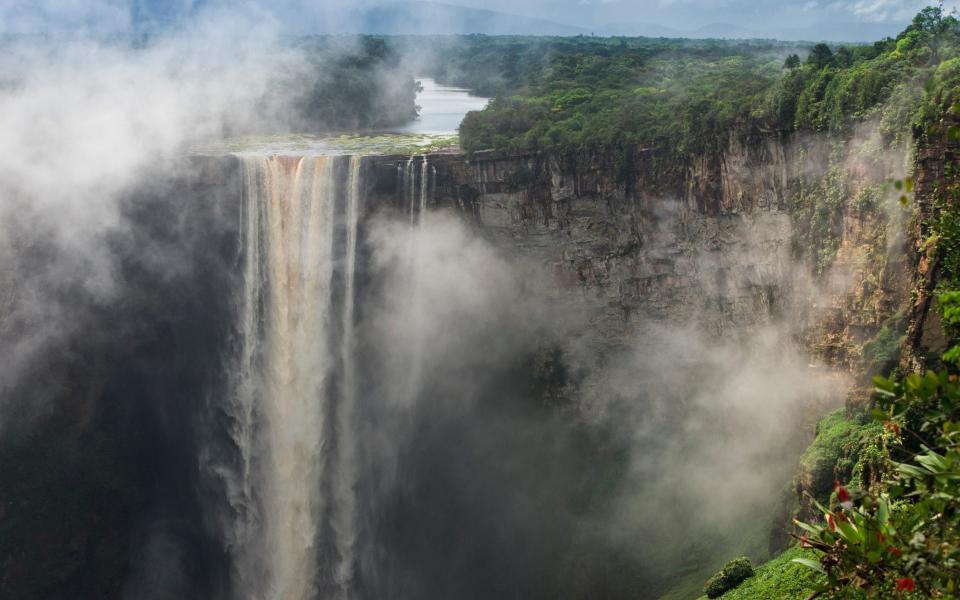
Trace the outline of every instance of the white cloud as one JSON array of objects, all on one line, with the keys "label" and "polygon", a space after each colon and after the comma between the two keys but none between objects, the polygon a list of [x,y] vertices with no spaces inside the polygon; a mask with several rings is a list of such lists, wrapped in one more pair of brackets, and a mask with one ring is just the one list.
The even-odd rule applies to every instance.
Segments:
[{"label": "white cloud", "polygon": [[930,3],[924,0],[858,0],[840,5],[849,13],[862,20],[869,22],[907,22],[921,9]]}]

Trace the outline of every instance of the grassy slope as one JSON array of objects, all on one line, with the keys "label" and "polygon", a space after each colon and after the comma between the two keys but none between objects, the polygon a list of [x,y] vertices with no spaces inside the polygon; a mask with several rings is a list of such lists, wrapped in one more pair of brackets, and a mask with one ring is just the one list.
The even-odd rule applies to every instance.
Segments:
[{"label": "grassy slope", "polygon": [[[810,570],[796,563],[790,562],[795,558],[803,556],[807,554],[798,547],[793,547],[755,569],[755,575],[722,596],[723,600],[805,600],[812,591],[814,580]],[[685,582],[664,596],[659,600],[706,600],[706,596],[701,593],[705,576],[695,588],[692,582]]]},{"label": "grassy slope", "polygon": [[741,555],[746,555],[756,564],[770,558],[768,550],[770,526],[765,519],[757,519],[753,526],[746,528],[738,539],[732,541],[728,556],[716,563],[703,565],[695,570],[689,570],[677,574],[674,585],[666,593],[661,596],[660,600],[689,600],[699,597],[703,592],[703,588],[706,581],[734,556]]},{"label": "grassy slope", "polygon": [[[725,600],[759,600],[763,599],[792,600],[803,600],[810,595],[814,581],[810,569],[790,561],[805,554],[799,547],[793,547],[771,560],[757,568],[754,576],[748,579],[735,589],[728,592],[721,597]],[[703,595],[700,600],[707,599]]]}]

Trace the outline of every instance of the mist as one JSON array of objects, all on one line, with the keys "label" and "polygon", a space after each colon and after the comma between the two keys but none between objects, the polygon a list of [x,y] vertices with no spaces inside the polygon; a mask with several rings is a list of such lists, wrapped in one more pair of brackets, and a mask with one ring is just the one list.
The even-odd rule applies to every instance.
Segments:
[{"label": "mist", "polygon": [[[666,583],[657,571],[720,559],[733,551],[764,555],[787,534],[777,526],[798,456],[808,439],[798,424],[842,402],[845,378],[812,361],[796,347],[794,325],[780,316],[724,335],[691,322],[644,319],[634,324],[635,333],[610,345],[590,321],[597,318],[590,300],[569,294],[551,272],[531,258],[493,244],[465,226],[457,216],[441,214],[425,218],[417,228],[387,220],[374,226],[371,237],[378,292],[362,334],[369,344],[366,377],[377,384],[368,398],[365,454],[377,474],[370,534],[386,546],[386,563],[370,558],[374,597],[479,598],[519,593],[522,597],[575,597],[579,593],[652,596]],[[635,569],[634,578],[612,575],[620,569]],[[803,273],[790,264],[782,278]]]}]

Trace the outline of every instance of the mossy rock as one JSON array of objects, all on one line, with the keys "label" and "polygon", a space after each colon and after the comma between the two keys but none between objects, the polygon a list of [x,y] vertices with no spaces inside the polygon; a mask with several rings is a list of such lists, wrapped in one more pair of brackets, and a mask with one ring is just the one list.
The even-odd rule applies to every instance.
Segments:
[{"label": "mossy rock", "polygon": [[848,480],[861,458],[861,454],[874,442],[883,429],[880,423],[866,420],[866,415],[850,418],[842,408],[823,418],[818,424],[816,438],[800,458],[802,488],[823,503],[828,500],[835,480]]},{"label": "mossy rock", "polygon": [[735,588],[754,574],[750,560],[746,557],[740,557],[731,561],[707,581],[704,588],[704,592],[708,598],[718,598],[728,591]]}]

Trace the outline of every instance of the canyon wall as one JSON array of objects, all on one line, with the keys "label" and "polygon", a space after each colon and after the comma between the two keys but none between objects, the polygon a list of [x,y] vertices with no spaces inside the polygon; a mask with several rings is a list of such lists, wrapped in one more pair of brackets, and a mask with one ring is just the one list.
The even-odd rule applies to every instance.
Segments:
[{"label": "canyon wall", "polygon": [[[814,358],[846,372],[863,371],[863,348],[890,319],[902,319],[913,288],[914,243],[905,236],[908,214],[881,185],[887,178],[904,177],[904,155],[873,150],[876,140],[864,135],[849,141],[792,138],[782,134],[746,129],[734,131],[711,152],[681,161],[653,150],[637,150],[628,161],[600,153],[512,155],[490,152],[462,155],[431,155],[428,160],[435,169],[435,204],[467,216],[488,237],[551,269],[558,288],[577,292],[593,305],[595,329],[612,344],[635,334],[652,320],[691,324],[716,336],[743,334],[772,322],[786,323]],[[390,202],[393,157],[380,157],[377,189],[381,202]],[[816,196],[834,185],[837,203],[817,206]],[[820,220],[820,231],[813,231],[810,222]],[[812,204],[805,213],[797,207],[805,202]]]}]

